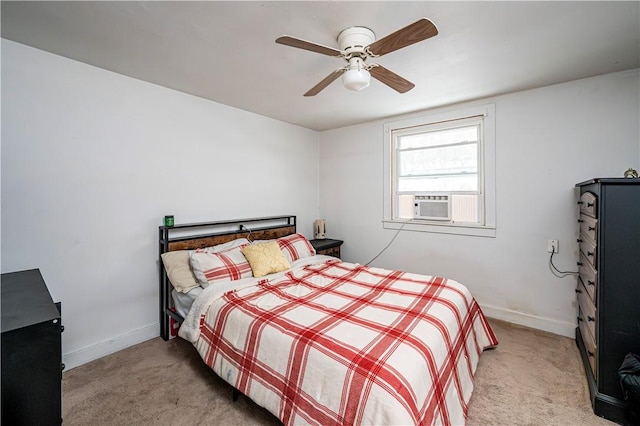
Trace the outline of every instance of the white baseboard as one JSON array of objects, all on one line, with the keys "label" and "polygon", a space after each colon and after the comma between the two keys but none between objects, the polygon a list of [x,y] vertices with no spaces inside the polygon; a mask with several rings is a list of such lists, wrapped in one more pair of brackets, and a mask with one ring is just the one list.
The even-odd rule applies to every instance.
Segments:
[{"label": "white baseboard", "polygon": [[480,304],[481,308],[485,316],[532,328],[571,338],[575,338],[575,332],[576,324],[568,323],[511,310],[488,305]]},{"label": "white baseboard", "polygon": [[88,346],[62,355],[65,366],[65,371],[69,370],[94,360],[116,352],[126,348],[143,342],[159,336],[159,324],[155,323],[123,335],[117,336],[111,339]]}]

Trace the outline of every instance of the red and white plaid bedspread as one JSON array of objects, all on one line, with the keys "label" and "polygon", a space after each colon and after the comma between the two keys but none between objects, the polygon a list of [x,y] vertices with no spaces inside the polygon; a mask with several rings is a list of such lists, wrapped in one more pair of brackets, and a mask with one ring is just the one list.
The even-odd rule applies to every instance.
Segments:
[{"label": "red and white plaid bedspread", "polygon": [[343,262],[331,261],[292,270],[279,278],[229,292],[210,301],[207,311],[201,317],[199,338],[194,344],[205,362],[220,376],[240,391],[277,416],[285,425],[304,424],[337,425],[445,424],[460,425],[465,423],[473,385],[473,377],[482,350],[497,345],[497,340],[474,298],[464,286],[452,280],[367,267]]}]

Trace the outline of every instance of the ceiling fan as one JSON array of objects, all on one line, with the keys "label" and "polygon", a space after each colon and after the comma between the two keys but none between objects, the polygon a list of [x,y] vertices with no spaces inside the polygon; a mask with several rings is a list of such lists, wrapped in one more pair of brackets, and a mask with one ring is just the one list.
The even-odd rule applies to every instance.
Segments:
[{"label": "ceiling fan", "polygon": [[412,89],[416,85],[378,64],[367,64],[366,59],[371,58],[376,58],[432,37],[438,34],[438,30],[432,22],[425,17],[375,42],[375,34],[369,28],[357,26],[348,28],[339,33],[337,39],[340,50],[289,36],[283,36],[276,39],[276,43],[298,48],[330,56],[343,58],[348,64],[337,69],[304,94],[304,96],[314,96],[342,75],[343,85],[348,89],[358,91],[369,86],[371,76],[400,93],[404,93]]}]

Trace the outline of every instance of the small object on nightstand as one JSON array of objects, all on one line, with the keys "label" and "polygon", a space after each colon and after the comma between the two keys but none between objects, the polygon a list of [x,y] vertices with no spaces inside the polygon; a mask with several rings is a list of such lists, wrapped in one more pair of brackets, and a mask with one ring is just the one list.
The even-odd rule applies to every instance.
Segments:
[{"label": "small object on nightstand", "polygon": [[322,239],[326,239],[326,223],[324,219],[318,219],[314,221],[314,238],[319,240]]},{"label": "small object on nightstand", "polygon": [[628,168],[624,173],[624,177],[627,178],[638,178],[639,176],[638,172],[634,169],[632,168]]},{"label": "small object on nightstand", "polygon": [[164,226],[171,227],[175,226],[174,225],[174,216],[172,215],[168,215],[164,216]]},{"label": "small object on nightstand", "polygon": [[329,239],[313,239],[315,240],[310,240],[310,242],[316,251],[316,254],[325,255],[341,258],[340,247],[343,243],[343,240]]}]

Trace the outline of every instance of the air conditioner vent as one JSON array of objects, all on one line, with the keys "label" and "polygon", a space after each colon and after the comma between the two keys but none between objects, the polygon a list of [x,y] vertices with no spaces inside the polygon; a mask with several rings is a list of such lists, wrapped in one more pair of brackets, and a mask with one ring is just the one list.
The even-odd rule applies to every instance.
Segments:
[{"label": "air conditioner vent", "polygon": [[447,221],[451,218],[450,197],[447,193],[447,195],[437,194],[439,195],[416,195],[414,198],[414,219],[435,220],[440,220]]}]

